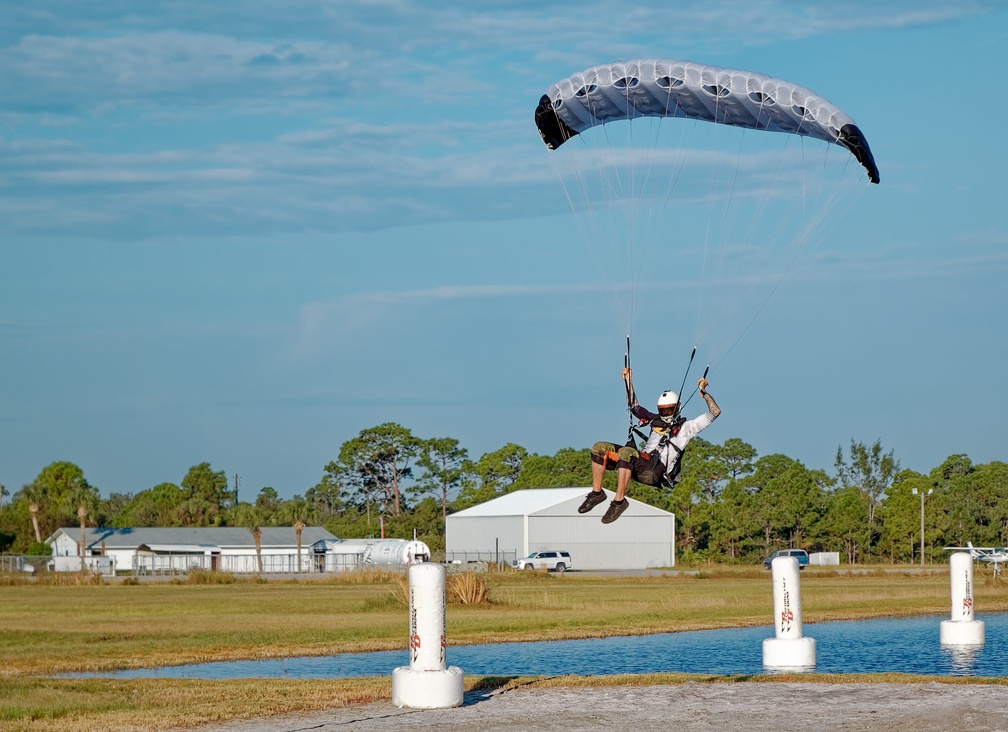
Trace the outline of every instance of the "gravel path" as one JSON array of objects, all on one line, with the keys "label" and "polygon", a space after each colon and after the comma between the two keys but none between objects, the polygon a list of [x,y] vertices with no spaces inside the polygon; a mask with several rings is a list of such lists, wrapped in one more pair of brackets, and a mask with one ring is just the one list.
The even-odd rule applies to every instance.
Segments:
[{"label": "gravel path", "polygon": [[786,730],[911,730],[915,732],[1008,731],[1008,686],[925,683],[876,684],[763,682],[759,683],[688,683],[673,685],[637,687],[554,688],[467,693],[462,708],[439,710],[398,709],[387,701],[344,709],[228,723],[201,727],[199,732],[332,732],[349,730],[430,732],[535,731],[579,732],[590,730],[629,730],[633,732],[703,731],[716,732],[779,732]]}]

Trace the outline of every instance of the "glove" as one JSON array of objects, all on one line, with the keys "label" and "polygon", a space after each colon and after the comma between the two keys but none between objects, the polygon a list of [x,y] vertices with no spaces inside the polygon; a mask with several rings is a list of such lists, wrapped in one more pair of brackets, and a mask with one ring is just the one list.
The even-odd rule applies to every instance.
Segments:
[{"label": "glove", "polygon": [[700,378],[698,382],[698,387],[700,395],[703,396],[705,395],[705,390],[709,382],[704,378]]}]

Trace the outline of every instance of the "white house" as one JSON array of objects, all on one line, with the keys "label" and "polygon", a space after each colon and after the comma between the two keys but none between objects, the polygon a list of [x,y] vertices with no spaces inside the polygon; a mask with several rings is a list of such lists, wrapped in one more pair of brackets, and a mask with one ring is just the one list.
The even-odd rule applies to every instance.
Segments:
[{"label": "white house", "polygon": [[577,509],[591,488],[552,488],[515,491],[448,516],[446,523],[446,557],[448,561],[508,561],[540,550],[564,550],[570,552],[574,570],[670,568],[675,565],[675,515],[627,496],[631,504],[616,522],[606,525],[601,523],[608,501],[587,514],[578,514]]},{"label": "white house", "polygon": [[[193,568],[240,573],[259,572],[254,537],[249,529],[238,527],[154,527],[150,528],[86,528],[85,533],[85,563],[94,570],[106,574],[127,571],[141,574],[183,572]],[[288,573],[318,571],[312,560],[311,544],[336,538],[323,527],[304,527],[301,537],[301,564],[298,565],[296,530],[292,527],[263,527],[260,544],[264,573]],[[52,547],[55,569],[59,571],[75,571],[80,569],[79,548],[82,533],[78,526],[57,529],[45,542]]]}]

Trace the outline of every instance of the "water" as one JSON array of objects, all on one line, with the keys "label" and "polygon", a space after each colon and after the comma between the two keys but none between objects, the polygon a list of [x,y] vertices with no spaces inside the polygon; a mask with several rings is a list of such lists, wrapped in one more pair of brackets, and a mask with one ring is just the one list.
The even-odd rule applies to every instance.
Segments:
[{"label": "water", "polygon": [[[471,675],[600,675],[676,672],[725,675],[766,673],[762,666],[762,641],[774,635],[771,627],[758,627],[580,640],[449,646],[446,661]],[[805,624],[804,634],[817,640],[817,673],[870,673],[891,672],[951,676],[1008,676],[1008,613],[995,613],[976,618],[986,623],[986,645],[968,650],[942,648],[939,642],[940,623],[944,616]],[[78,674],[74,677],[235,679],[239,678],[341,678],[390,675],[395,667],[409,665],[406,649],[399,651],[342,654],[334,656],[212,663],[123,671],[106,674]]]}]

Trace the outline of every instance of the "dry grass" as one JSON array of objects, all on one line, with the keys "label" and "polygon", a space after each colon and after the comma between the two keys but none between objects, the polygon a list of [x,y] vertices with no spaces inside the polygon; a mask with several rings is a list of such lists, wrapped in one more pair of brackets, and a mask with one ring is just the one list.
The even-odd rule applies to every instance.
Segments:
[{"label": "dry grass", "polygon": [[403,580],[407,576],[403,571],[369,567],[362,570],[354,571],[336,572],[319,581],[326,584],[345,585],[383,585]]},{"label": "dry grass", "polygon": [[[471,572],[459,573],[446,576],[446,602],[450,604],[467,605],[484,605],[488,603],[488,590],[486,582],[478,575]],[[389,591],[396,604],[407,607],[409,603],[409,583],[406,575],[399,575],[390,582]]]},{"label": "dry grass", "polygon": [[214,571],[203,569],[192,569],[186,576],[171,579],[171,583],[176,584],[205,585],[223,585],[236,583],[238,579],[233,573]]},{"label": "dry grass", "polygon": [[193,726],[222,720],[272,716],[298,711],[315,711],[349,706],[389,698],[391,681],[385,678],[332,680],[297,680],[271,679],[268,684],[259,679],[243,679],[211,682],[193,679],[152,679],[16,680],[4,683],[4,693],[0,698],[0,730],[42,732],[141,732]]},{"label": "dry grass", "polygon": [[35,576],[29,573],[0,572],[0,586],[34,586],[39,585],[58,586],[102,585],[107,584],[102,576],[89,573],[71,572],[43,572]]},{"label": "dry grass", "polygon": [[452,575],[447,578],[446,589],[447,602],[463,605],[488,605],[488,588],[486,582],[478,575],[471,572],[466,572],[456,575]]}]

